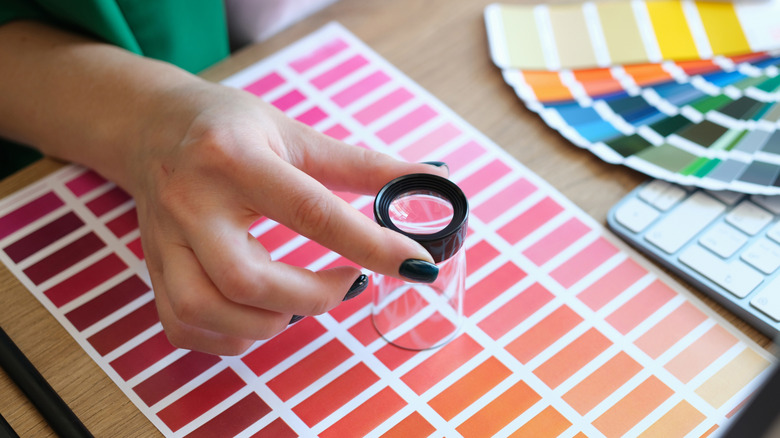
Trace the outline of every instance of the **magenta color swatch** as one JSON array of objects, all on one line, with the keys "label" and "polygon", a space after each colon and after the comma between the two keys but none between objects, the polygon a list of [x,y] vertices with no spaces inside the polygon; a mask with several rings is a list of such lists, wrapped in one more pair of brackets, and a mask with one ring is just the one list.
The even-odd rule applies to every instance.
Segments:
[{"label": "magenta color swatch", "polygon": [[354,56],[325,72],[313,78],[311,82],[317,89],[322,90],[326,88],[362,67],[368,64],[368,60],[360,54]]},{"label": "magenta color swatch", "polygon": [[388,75],[381,71],[377,71],[344,89],[333,96],[332,101],[342,108],[348,105],[384,84],[388,82],[390,79]]},{"label": "magenta color swatch", "polygon": [[429,106],[424,104],[387,126],[376,132],[377,137],[381,139],[386,144],[391,144],[398,140],[423,124],[437,116],[437,113]]},{"label": "magenta color swatch", "polygon": [[480,168],[479,170],[458,182],[459,187],[463,190],[467,197],[471,198],[511,171],[511,169],[507,164],[500,160],[496,159]]},{"label": "magenta color swatch", "polygon": [[337,140],[343,140],[352,134],[342,124],[337,124],[325,130],[322,133],[328,136]]},{"label": "magenta color swatch", "polygon": [[138,223],[137,212],[135,208],[133,208],[106,223],[107,226],[118,239],[135,230],[139,227]]},{"label": "magenta color swatch", "polygon": [[447,164],[451,173],[457,172],[458,171],[478,158],[487,151],[485,147],[475,141],[472,140],[440,159]]},{"label": "magenta color swatch", "polygon": [[271,102],[277,108],[282,111],[286,111],[293,107],[299,103],[307,99],[299,90],[293,90]]},{"label": "magenta color swatch", "polygon": [[309,126],[312,126],[327,118],[327,114],[323,110],[318,107],[314,107],[297,116],[295,119]]},{"label": "magenta color swatch", "polygon": [[85,194],[88,193],[96,188],[101,186],[107,182],[105,179],[96,172],[92,170],[87,170],[78,176],[67,182],[65,184],[75,196],[80,197]]},{"label": "magenta color swatch", "polygon": [[347,48],[348,44],[344,41],[340,39],[336,39],[328,43],[327,43],[309,55],[290,62],[290,67],[294,69],[297,73],[302,73]]},{"label": "magenta color swatch", "polygon": [[413,98],[413,94],[404,88],[398,88],[375,102],[367,106],[354,114],[354,119],[366,126],[394,109]]},{"label": "magenta color swatch", "polygon": [[98,217],[108,212],[132,199],[125,191],[118,187],[115,187],[94,199],[86,203],[86,206]]},{"label": "magenta color swatch", "polygon": [[259,96],[263,95],[282,84],[286,81],[279,74],[274,72],[264,77],[245,87],[244,89],[249,92],[255,95]]},{"label": "magenta color swatch", "polygon": [[22,228],[32,222],[42,217],[65,204],[54,192],[49,192],[35,199],[0,218],[0,239],[5,237]]},{"label": "magenta color swatch", "polygon": [[526,179],[522,178],[512,183],[501,191],[473,209],[472,211],[474,215],[487,224],[537,190],[537,187]]},{"label": "magenta color swatch", "polygon": [[6,247],[4,251],[15,263],[19,263],[26,258],[51,244],[63,237],[75,231],[85,224],[74,212],[69,212],[64,215],[41,227]]},{"label": "magenta color swatch", "polygon": [[[407,146],[402,148],[399,153],[402,157],[409,161],[415,162],[420,161],[425,157],[443,145],[463,134],[461,130],[451,123],[447,122],[436,128],[419,139],[413,142]],[[451,164],[445,160],[449,166]],[[454,170],[451,166],[450,171]]]}]

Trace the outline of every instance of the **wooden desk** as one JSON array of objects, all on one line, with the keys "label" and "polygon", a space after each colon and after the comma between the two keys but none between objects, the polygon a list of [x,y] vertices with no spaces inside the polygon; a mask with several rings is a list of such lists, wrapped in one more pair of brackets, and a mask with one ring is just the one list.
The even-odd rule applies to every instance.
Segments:
[{"label": "wooden desk", "polygon": [[[503,80],[498,69],[490,62],[482,12],[489,0],[452,1],[448,0],[342,0],[336,4],[297,24],[265,43],[247,48],[202,74],[208,79],[217,81],[277,51],[331,21],[338,21],[390,62],[532,170],[545,179],[599,222],[604,223],[609,208],[647,177],[629,169],[607,164],[588,152],[578,149],[545,125],[539,117],[527,110]],[[0,323],[57,391],[96,436],[158,436],[159,432],[135,407],[25,288],[4,267],[0,270]],[[52,436],[48,426],[8,378],[0,372],[0,411],[21,436]],[[8,195],[61,166],[50,160],[45,160],[0,183],[0,197]],[[762,345],[768,346],[770,341],[709,300],[704,300]]]}]

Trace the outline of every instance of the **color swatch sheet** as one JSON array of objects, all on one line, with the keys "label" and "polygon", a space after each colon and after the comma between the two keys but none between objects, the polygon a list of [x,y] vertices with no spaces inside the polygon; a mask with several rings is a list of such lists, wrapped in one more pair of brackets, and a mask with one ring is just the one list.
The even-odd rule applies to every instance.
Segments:
[{"label": "color swatch sheet", "polygon": [[488,24],[492,55],[499,67],[533,70],[548,70],[602,67],[618,64],[707,59],[717,55],[729,56],[780,48],[780,0],[746,1],[637,0],[633,1],[618,0],[569,4],[535,5],[495,4],[488,7],[485,12]]},{"label": "color swatch sheet", "polygon": [[[326,314],[301,320],[270,340],[259,342],[240,357],[221,357],[173,348],[167,341],[158,318],[143,257],[133,199],[90,170],[71,165],[0,202],[0,258],[146,416],[167,436],[334,436],[466,436],[592,437],[645,436],[703,436],[713,433],[735,413],[771,363],[771,356],[613,238],[604,228],[337,24],[331,24],[275,55],[224,81],[228,85],[242,88],[274,104],[290,116],[336,138],[412,161],[437,160],[449,163],[452,178],[470,198],[471,212],[466,249],[468,272],[464,311],[467,318],[461,334],[441,349],[418,352],[399,349],[383,341],[371,326],[369,291]],[[261,220],[249,230],[279,260],[316,270],[350,262],[271,221]],[[371,197],[339,194],[358,209],[371,215]]]},{"label": "color swatch sheet", "polygon": [[[685,185],[692,185],[714,190],[728,190],[767,195],[780,194],[780,134],[777,129],[780,116],[780,57],[773,51],[750,52],[758,45],[745,45],[735,49],[665,58],[676,59],[653,63],[643,59],[607,57],[608,61],[643,62],[596,67],[536,70],[508,66],[500,52],[507,43],[502,20],[514,6],[491,5],[484,11],[494,64],[502,68],[504,78],[530,110],[538,113],[545,122],[573,143],[594,153],[607,162],[625,165],[654,177]],[[721,29],[711,35],[731,35],[765,22],[751,14],[741,12],[743,7],[765,9],[775,23],[780,23],[780,13],[773,2],[737,3],[658,2],[615,2],[549,6],[550,14],[559,9],[578,11],[577,16],[593,28],[606,24],[603,14],[594,13],[593,9],[629,7],[634,11],[644,8],[664,10],[676,5],[690,20],[696,10],[704,28]],[[659,40],[673,29],[689,28],[658,25],[654,34]],[[621,22],[625,28],[640,32],[642,24],[624,17]],[[587,42],[588,30],[572,27],[580,42]],[[542,39],[545,29],[531,28]],[[722,17],[732,15],[738,19],[726,20]],[[627,52],[639,53],[637,46]],[[578,53],[585,51],[582,47],[572,51]],[[668,23],[657,16],[657,23]],[[675,35],[676,40],[684,40],[683,36]]]}]

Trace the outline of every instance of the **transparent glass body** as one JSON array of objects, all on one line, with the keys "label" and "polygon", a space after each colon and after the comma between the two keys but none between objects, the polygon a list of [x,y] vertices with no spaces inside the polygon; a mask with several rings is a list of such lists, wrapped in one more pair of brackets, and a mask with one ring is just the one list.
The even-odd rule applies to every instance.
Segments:
[{"label": "transparent glass body", "polygon": [[[439,272],[436,281],[430,284],[409,282],[379,274],[372,275],[373,295],[372,318],[374,326],[384,339],[399,347],[412,350],[425,350],[443,345],[456,336],[462,324],[462,299],[465,287],[466,266],[465,251],[461,248],[454,255],[438,263]],[[453,208],[448,200],[433,192],[419,190],[399,195],[392,203],[389,210],[391,221],[410,237],[431,235],[445,228],[453,219]]]}]

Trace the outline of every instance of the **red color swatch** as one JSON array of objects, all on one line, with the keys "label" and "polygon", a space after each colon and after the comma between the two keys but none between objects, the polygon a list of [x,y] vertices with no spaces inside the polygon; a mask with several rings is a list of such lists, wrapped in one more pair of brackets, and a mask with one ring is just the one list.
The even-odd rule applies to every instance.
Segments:
[{"label": "red color swatch", "polygon": [[380,379],[364,363],[360,362],[326,385],[317,392],[293,408],[293,412],[310,427],[315,425]]},{"label": "red color swatch", "polygon": [[220,357],[194,351],[190,351],[175,361],[134,387],[133,389],[136,393],[147,406],[151,406],[181,387],[213,366],[220,362]]},{"label": "red color swatch", "polygon": [[502,237],[509,243],[513,245],[521,240],[546,223],[561,212],[564,208],[550,197],[546,197],[520,214],[518,217],[512,220],[498,230],[498,234]]},{"label": "red color swatch", "polygon": [[111,288],[84,304],[68,312],[65,316],[74,326],[79,331],[83,330],[112,313],[151,290],[149,286],[137,276],[134,275]]},{"label": "red color swatch", "polygon": [[187,394],[177,400],[170,405],[158,412],[158,417],[175,432],[221,402],[240,389],[245,386],[245,382],[231,369],[227,368]]},{"label": "red color swatch", "polygon": [[44,292],[54,305],[58,307],[68,303],[125,270],[127,266],[116,254],[112,253],[88,267],[57,284]]},{"label": "red color swatch", "polygon": [[551,277],[564,287],[569,288],[596,268],[613,256],[618,253],[618,249],[604,238],[600,237],[590,244],[577,254],[572,257],[550,273]]},{"label": "red color swatch", "polygon": [[96,252],[106,246],[94,232],[91,232],[67,245],[25,269],[24,272],[33,283],[38,285]]},{"label": "red color swatch", "polygon": [[463,302],[463,311],[466,316],[472,315],[498,296],[523,279],[527,274],[511,261],[498,268],[492,273],[471,287],[464,293]]},{"label": "red color swatch", "polygon": [[389,387],[385,387],[378,393],[362,403],[320,434],[321,437],[329,437],[338,438],[350,436],[365,436],[387,419],[405,406],[406,402]]},{"label": "red color swatch", "polygon": [[114,187],[96,198],[86,203],[87,208],[96,216],[98,217],[131,200],[131,197],[119,187]]},{"label": "red color swatch", "polygon": [[585,289],[577,295],[578,299],[594,311],[598,310],[632,285],[645,275],[648,272],[631,259],[626,259],[590,286]]},{"label": "red color swatch", "polygon": [[314,318],[305,318],[264,343],[243,357],[242,361],[258,376],[264,373],[295,352],[299,350],[321,335],[325,333],[325,328]]},{"label": "red color swatch", "polygon": [[123,344],[158,322],[159,319],[153,299],[152,300],[126,315],[107,327],[86,339],[100,355],[105,355],[109,353],[119,346]]},{"label": "red color swatch", "polygon": [[234,436],[242,431],[267,414],[271,412],[271,408],[254,392],[252,392],[191,433],[186,436],[190,438],[198,437],[203,438],[211,438],[217,436]]},{"label": "red color swatch", "polygon": [[487,334],[494,339],[498,339],[538,310],[554,298],[554,295],[537,282],[524,290],[483,320],[477,325]]},{"label": "red color swatch", "polygon": [[161,331],[111,362],[110,364],[115,371],[126,381],[130,379],[142,371],[176,350],[176,349],[168,340],[164,332]]},{"label": "red color swatch", "polygon": [[592,230],[577,218],[571,218],[555,230],[545,236],[523,252],[528,258],[538,266],[541,266],[590,231]]},{"label": "red color swatch", "polygon": [[26,258],[60,239],[61,238],[79,229],[84,223],[74,212],[69,212],[64,215],[41,227],[6,247],[4,251],[15,263],[19,263]]}]

